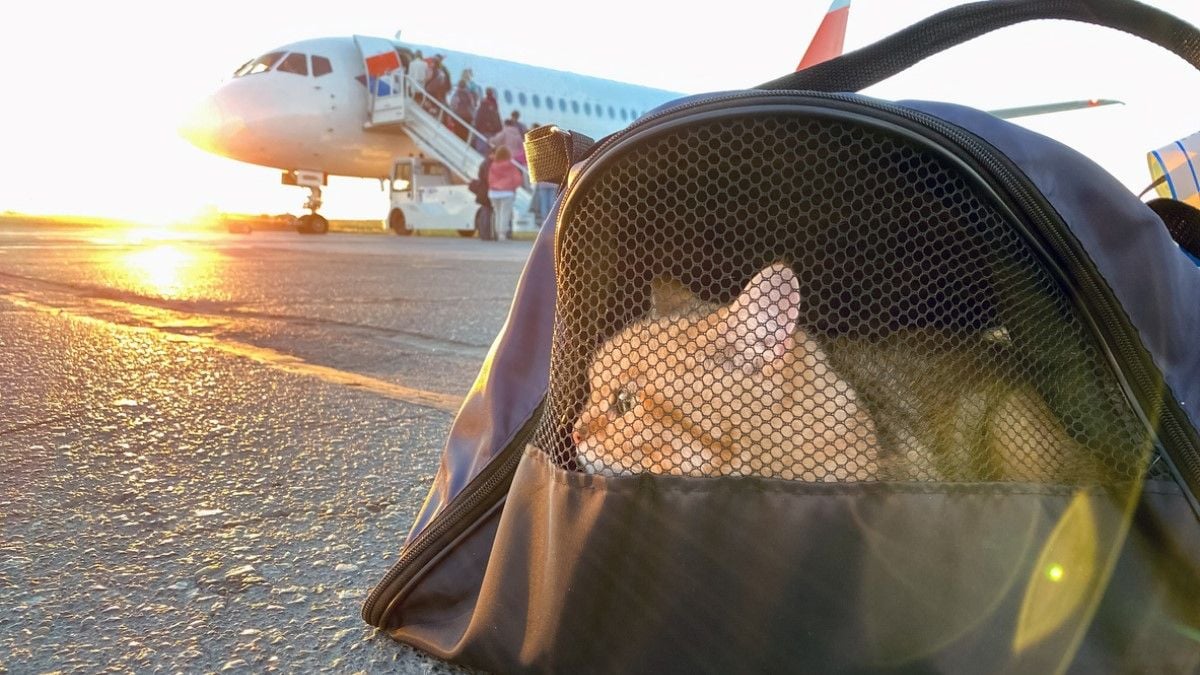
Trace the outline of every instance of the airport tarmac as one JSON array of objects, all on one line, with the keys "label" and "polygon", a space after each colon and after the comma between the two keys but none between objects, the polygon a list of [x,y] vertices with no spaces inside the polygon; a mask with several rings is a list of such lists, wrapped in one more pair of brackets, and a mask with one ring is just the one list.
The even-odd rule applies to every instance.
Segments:
[{"label": "airport tarmac", "polygon": [[145,230],[0,225],[0,569],[0,671],[266,672],[458,672],[391,640],[363,623],[358,612],[367,592],[395,561],[402,539],[429,487],[452,416],[502,323],[531,242],[492,243],[461,239],[332,234],[321,238],[269,232],[249,236]]}]

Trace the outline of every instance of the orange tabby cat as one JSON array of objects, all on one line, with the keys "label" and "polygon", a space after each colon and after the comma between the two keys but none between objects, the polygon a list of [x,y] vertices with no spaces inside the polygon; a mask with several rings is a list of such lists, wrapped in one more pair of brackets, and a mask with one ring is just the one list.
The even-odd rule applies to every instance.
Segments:
[{"label": "orange tabby cat", "polygon": [[[584,472],[622,474],[645,472],[691,476],[754,475],[813,481],[842,481],[864,479],[877,473],[875,429],[852,386],[835,374],[820,346],[797,327],[800,297],[794,271],[779,263],[761,271],[729,306],[699,306],[682,287],[659,284],[655,288],[651,318],[628,328],[602,345],[589,371],[590,397],[573,433],[577,464]],[[681,313],[690,309],[706,312],[698,318]]]}]

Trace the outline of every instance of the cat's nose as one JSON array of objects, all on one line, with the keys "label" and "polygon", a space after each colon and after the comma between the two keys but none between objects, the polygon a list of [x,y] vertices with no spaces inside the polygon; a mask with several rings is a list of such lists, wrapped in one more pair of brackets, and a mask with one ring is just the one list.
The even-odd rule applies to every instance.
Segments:
[{"label": "cat's nose", "polygon": [[585,437],[578,427],[572,431],[571,435],[572,441],[577,445],[581,445],[584,441]]}]

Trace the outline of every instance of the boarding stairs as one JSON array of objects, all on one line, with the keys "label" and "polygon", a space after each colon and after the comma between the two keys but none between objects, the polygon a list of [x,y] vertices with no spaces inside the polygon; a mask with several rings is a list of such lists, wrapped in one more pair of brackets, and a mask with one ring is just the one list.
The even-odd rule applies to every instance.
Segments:
[{"label": "boarding stairs", "polygon": [[[437,160],[446,165],[459,182],[465,184],[476,178],[485,157],[473,148],[471,141],[479,138],[485,146],[488,139],[455,113],[448,106],[428,95],[423,88],[400,70],[396,70],[382,78],[373,79],[368,89],[368,116],[364,128],[370,132],[406,134],[427,157]],[[532,230],[538,227],[531,212],[532,192],[529,188],[528,171],[522,168],[526,178],[526,186],[517,189],[514,201],[514,219],[513,226],[515,230]],[[468,130],[467,140],[463,140],[446,125],[451,121]]]}]

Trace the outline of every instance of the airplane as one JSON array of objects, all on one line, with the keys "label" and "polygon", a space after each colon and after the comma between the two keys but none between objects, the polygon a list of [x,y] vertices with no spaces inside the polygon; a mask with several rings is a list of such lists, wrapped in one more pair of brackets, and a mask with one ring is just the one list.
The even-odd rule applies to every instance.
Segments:
[{"label": "airplane", "polygon": [[[397,157],[427,155],[443,160],[446,153],[458,153],[465,161],[453,163],[458,183],[467,184],[484,158],[463,142],[431,128],[414,129],[429,112],[411,104],[411,97],[393,95],[405,88],[404,67],[418,50],[427,58],[439,53],[453,77],[470,67],[479,86],[496,88],[501,119],[518,109],[523,123],[551,123],[599,138],[625,126],[650,109],[684,94],[527,65],[437,47],[362,36],[310,39],[283,45],[247,62],[197,108],[184,123],[179,132],[199,148],[236,160],[284,170],[284,183],[309,188],[308,215],[301,218],[300,231],[326,232],[328,222],[316,212],[320,205],[320,189],[328,175],[389,179]],[[398,120],[384,104],[391,99],[408,99],[410,106]],[[372,72],[383,58],[393,67]]]},{"label": "airplane", "polygon": [[[427,58],[441,54],[452,79],[469,67],[478,85],[497,89],[501,119],[518,109],[525,123],[553,124],[597,139],[623,128],[649,110],[686,94],[513,62],[443,48],[369,36],[313,38],[280,46],[246,62],[193,112],[180,128],[181,135],[200,148],[229,158],[283,170],[283,183],[308,188],[307,214],[298,218],[298,232],[326,233],[329,222],[319,214],[322,187],[331,175],[391,180],[392,204],[386,223],[399,234],[410,234],[439,202],[451,219],[470,220],[464,213],[475,206],[465,189],[485,158],[442,122],[456,118],[449,107],[430,102],[416,104],[422,88],[404,75],[407,65],[418,52]],[[841,55],[851,0],[834,0],[797,69]],[[428,157],[445,166],[434,171],[410,165],[402,183],[413,184],[416,173],[438,174],[422,177],[429,186],[399,199],[395,188],[401,168],[395,160],[406,157]],[[1007,117],[1118,103],[1095,99],[992,112]],[[518,212],[530,200],[529,190],[518,190]]]}]

